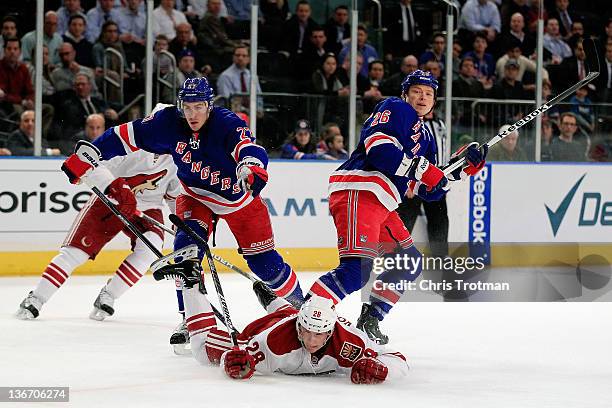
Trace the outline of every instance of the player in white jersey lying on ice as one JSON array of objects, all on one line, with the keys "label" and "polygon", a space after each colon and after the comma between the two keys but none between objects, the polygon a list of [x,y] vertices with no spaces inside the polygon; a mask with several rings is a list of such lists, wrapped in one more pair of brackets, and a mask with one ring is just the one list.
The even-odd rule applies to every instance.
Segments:
[{"label": "player in white jersey lying on ice", "polygon": [[[266,309],[267,315],[252,322],[237,336],[240,349],[234,348],[227,332],[217,329],[215,317],[207,297],[199,291],[199,276],[183,276],[184,286],[183,294],[185,305],[186,319],[193,355],[202,364],[220,364],[228,376],[235,379],[248,379],[256,372],[266,375],[277,373],[292,375],[309,375],[339,373],[350,376],[352,382],[358,384],[369,384],[380,383],[386,380],[404,377],[408,371],[407,361],[401,353],[392,351],[376,343],[346,320],[337,316],[332,300],[314,295],[302,305],[299,311],[284,299],[279,297],[260,281],[254,283],[254,290],[260,302]],[[181,276],[181,272],[169,267],[170,276]],[[154,273],[164,273],[162,269]]]},{"label": "player in white jersey lying on ice", "polygon": [[[132,253],[125,258],[107,284],[103,287],[95,301],[90,317],[95,320],[102,320],[114,314],[114,301],[140,280],[157,257],[142,241],[138,240],[97,196],[92,195],[76,217],[59,252],[46,267],[38,284],[21,303],[16,317],[23,319],[33,319],[39,316],[43,304],[47,302],[67,280],[74,270],[90,259],[94,260],[103,247],[123,230],[132,242]],[[111,171],[106,183],[99,188],[117,203],[117,208],[131,221],[135,223],[147,239],[161,251],[164,233],[160,228],[144,221],[134,214],[137,209],[159,222],[163,222],[162,208],[164,200],[168,203],[170,210],[174,212],[175,200],[180,191],[175,167],[171,156],[154,154],[140,150],[132,155],[118,157],[105,162],[105,168]],[[92,172],[89,177],[97,178],[99,173]]]}]

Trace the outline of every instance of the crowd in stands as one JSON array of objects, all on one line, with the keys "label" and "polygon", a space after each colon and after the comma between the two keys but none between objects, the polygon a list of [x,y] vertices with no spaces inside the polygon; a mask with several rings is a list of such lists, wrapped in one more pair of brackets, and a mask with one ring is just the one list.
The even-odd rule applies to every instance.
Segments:
[{"label": "crowd in stands", "polygon": [[[251,1],[239,0],[156,0],[153,12],[154,73],[154,102],[175,103],[175,91],[187,77],[207,76],[224,104],[249,121],[258,120],[258,129],[266,129],[259,142],[288,159],[344,159],[347,155],[342,134],[347,134],[351,30],[347,5],[336,5],[325,22],[313,19],[313,1],[261,0],[259,18],[258,91],[326,96],[317,101],[319,116],[315,118],[298,103],[269,110],[263,97],[257,100],[257,111],[249,115],[250,60],[249,49]],[[47,154],[70,153],[75,140],[81,137],[91,114],[103,119],[106,127],[141,115],[140,103],[129,103],[143,93],[146,20],[144,0],[46,0],[44,22],[42,126]],[[561,142],[578,144],[582,150],[571,160],[612,160],[611,141],[590,139],[603,125],[592,106],[594,102],[612,103],[612,11],[604,1],[545,0],[544,73],[545,98],[549,99],[586,76],[596,65],[594,49],[599,51],[602,73],[595,82],[577,91],[569,105],[551,111],[542,118],[550,138],[542,141],[543,159],[567,160],[567,149],[554,147]],[[480,98],[533,100],[535,96],[538,0],[461,0],[461,15],[453,49],[453,97],[458,98]],[[434,31],[434,27],[444,28],[444,23],[434,21],[434,7],[444,15],[445,7],[426,0],[385,0],[384,4],[382,50],[369,40],[378,27],[375,19],[364,18],[357,28],[357,90],[365,118],[384,97],[399,96],[401,82],[407,74],[419,68],[431,71],[440,83],[438,96],[444,96],[446,61],[446,35]],[[20,154],[30,136],[29,120],[34,98],[35,32],[25,11],[2,14],[0,44],[0,154]],[[528,113],[518,104],[491,118],[459,102],[454,105],[453,120],[467,130],[472,123],[498,128]],[[506,160],[523,160],[525,151],[517,152],[513,144],[529,152],[529,143],[508,139],[499,155]],[[20,148],[9,143],[20,139]],[[330,127],[339,131],[329,134]]]}]

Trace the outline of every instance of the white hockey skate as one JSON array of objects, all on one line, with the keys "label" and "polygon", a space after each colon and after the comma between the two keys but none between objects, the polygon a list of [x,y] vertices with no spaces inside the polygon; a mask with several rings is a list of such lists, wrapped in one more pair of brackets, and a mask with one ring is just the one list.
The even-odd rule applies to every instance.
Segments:
[{"label": "white hockey skate", "polygon": [[182,322],[176,327],[172,334],[170,338],[170,344],[173,348],[173,350],[176,355],[191,355],[191,351],[189,337],[189,333],[185,319],[183,318]]},{"label": "white hockey skate", "polygon": [[15,315],[18,318],[22,320],[28,320],[37,318],[42,307],[43,301],[35,296],[31,290],[28,295],[21,303],[18,310]]},{"label": "white hockey skate", "polygon": [[94,308],[90,314],[89,317],[94,320],[101,321],[110,316],[114,315],[114,310],[113,306],[115,300],[110,293],[106,289],[105,285],[100,292],[98,296],[94,302]]}]

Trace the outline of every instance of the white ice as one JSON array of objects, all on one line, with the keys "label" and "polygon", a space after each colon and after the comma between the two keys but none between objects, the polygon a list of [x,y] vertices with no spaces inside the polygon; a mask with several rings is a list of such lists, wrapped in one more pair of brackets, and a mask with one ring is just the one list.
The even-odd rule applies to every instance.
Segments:
[{"label": "white ice", "polygon": [[[174,355],[168,345],[169,334],[178,322],[173,282],[156,282],[148,275],[117,302],[115,316],[101,323],[87,319],[93,301],[108,276],[83,277],[75,276],[44,306],[40,317],[33,321],[18,321],[12,315],[23,298],[39,278],[0,278],[0,386],[70,386],[70,403],[36,403],[29,406],[130,407],[320,407],[324,406],[381,408],[402,407],[612,407],[612,307],[607,303],[400,303],[381,326],[391,337],[391,347],[407,355],[411,369],[408,377],[401,381],[373,386],[355,386],[345,377],[320,377],[256,376],[248,381],[234,381],[225,377],[218,367],[202,367],[190,357]],[[251,291],[249,282],[237,275],[222,273],[221,278],[234,322],[240,328],[263,313]],[[359,296],[353,295],[340,306],[340,313],[353,321],[357,318],[360,306]],[[318,274],[304,273],[299,275],[304,288],[308,288]],[[15,407],[27,407],[27,403],[18,403]],[[209,278],[209,292],[214,290]]]}]

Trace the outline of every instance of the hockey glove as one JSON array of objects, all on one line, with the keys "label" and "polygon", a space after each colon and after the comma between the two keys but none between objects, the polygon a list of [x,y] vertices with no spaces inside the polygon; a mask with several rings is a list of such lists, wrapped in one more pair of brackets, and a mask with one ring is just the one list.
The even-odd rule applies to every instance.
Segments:
[{"label": "hockey glove", "polygon": [[386,378],[388,374],[388,368],[377,359],[370,357],[364,357],[360,359],[353,365],[351,373],[351,381],[355,384],[373,384],[382,383]]},{"label": "hockey glove", "polygon": [[227,375],[234,379],[249,379],[254,374],[256,362],[254,358],[246,351],[237,349],[238,350],[231,350],[225,353],[224,360],[224,368]]},{"label": "hockey glove", "polygon": [[412,181],[409,184],[409,189],[420,198],[427,202],[438,201],[444,197],[450,188],[448,185],[448,179],[444,178],[442,182],[435,187],[430,189],[427,186],[420,182],[416,182]]},{"label": "hockey glove", "polygon": [[62,163],[61,170],[67,175],[69,180],[71,184],[79,184],[81,180],[80,179],[89,171],[94,168],[91,164],[83,162],[76,154],[72,154]]},{"label": "hockey glove", "polygon": [[431,188],[437,188],[442,183],[445,178],[443,171],[431,163],[425,157],[417,156],[412,159],[406,175],[412,180],[420,181],[422,183]]},{"label": "hockey glove", "polygon": [[486,163],[486,157],[488,153],[488,145],[485,144],[481,146],[476,142],[472,142],[459,148],[450,158],[449,165],[457,161],[464,153],[465,155],[468,166],[462,169],[460,168],[453,171],[451,175],[454,180],[459,180],[464,178],[463,175],[472,176],[478,173],[483,168]]},{"label": "hockey glove", "polygon": [[122,214],[129,218],[135,215],[137,205],[135,196],[129,186],[123,178],[117,178],[107,187],[105,193]]},{"label": "hockey glove", "polygon": [[236,171],[237,173],[238,184],[243,191],[251,191],[254,197],[258,196],[268,181],[268,174],[262,163],[257,159],[250,157],[246,157],[239,163]]}]

